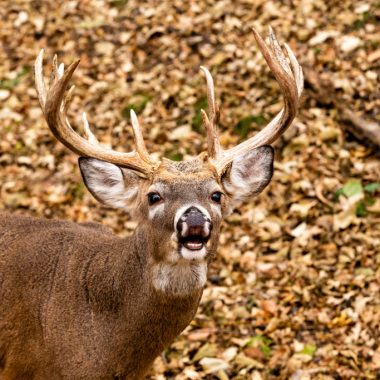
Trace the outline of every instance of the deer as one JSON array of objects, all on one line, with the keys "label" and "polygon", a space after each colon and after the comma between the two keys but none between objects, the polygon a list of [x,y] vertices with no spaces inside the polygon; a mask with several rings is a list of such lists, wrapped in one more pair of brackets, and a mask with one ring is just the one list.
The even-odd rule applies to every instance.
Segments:
[{"label": "deer", "polygon": [[155,358],[189,325],[197,310],[207,279],[207,268],[216,254],[222,219],[237,205],[259,194],[270,182],[273,172],[274,150],[270,145],[284,133],[296,115],[303,87],[302,69],[288,45],[281,47],[272,29],[267,43],[255,29],[253,34],[258,46],[280,87],[284,103],[283,108],[264,129],[234,147],[222,149],[217,128],[220,112],[215,97],[213,78],[208,70],[201,66],[207,85],[208,113],[202,109],[202,122],[207,132],[207,151],[185,161],[155,160],[147,151],[137,117],[132,109],[130,116],[136,149],[126,153],[113,150],[99,143],[89,126],[87,118],[83,113],[83,137],[71,127],[67,114],[74,88],[66,89],[80,60],[75,61],[65,70],[63,64],[58,65],[56,55],[52,61],[50,83],[46,87],[43,72],[43,49],[35,60],[35,83],[39,101],[46,121],[54,137],[79,156],[79,168],[86,187],[97,200],[108,206],[125,210],[138,222],[132,236],[119,237],[100,224],[53,220],[1,213],[0,218],[0,380],[23,379],[68,379],[72,380],[117,379],[139,380],[146,376]]}]

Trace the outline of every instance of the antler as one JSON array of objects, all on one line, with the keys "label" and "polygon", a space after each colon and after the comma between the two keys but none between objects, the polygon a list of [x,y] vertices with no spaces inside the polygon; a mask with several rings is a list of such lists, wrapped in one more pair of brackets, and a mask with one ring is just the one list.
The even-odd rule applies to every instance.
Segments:
[{"label": "antler", "polygon": [[67,85],[80,61],[73,62],[65,72],[63,64],[58,67],[56,54],[53,59],[51,75],[48,89],[46,89],[43,74],[43,50],[41,50],[35,62],[35,82],[40,104],[49,127],[56,138],[71,150],[79,155],[96,158],[124,167],[128,167],[148,176],[151,174],[158,163],[152,160],[146,148],[136,115],[131,109],[131,120],[132,124],[136,150],[128,153],[123,153],[109,149],[100,145],[96,138],[91,131],[85,113],[82,114],[84,127],[84,132],[86,139],[82,137],[73,130],[67,118],[66,113],[72,97],[74,86],[72,86],[66,94]]},{"label": "antler", "polygon": [[295,117],[297,110],[300,96],[303,90],[303,74],[302,69],[288,45],[284,44],[288,56],[290,61],[290,67],[272,29],[269,27],[269,36],[270,46],[267,45],[259,34],[253,29],[254,36],[261,52],[279,84],[284,100],[284,107],[266,127],[254,136],[234,147],[228,150],[222,150],[219,141],[217,127],[217,123],[219,116],[219,111],[215,100],[213,79],[209,71],[203,67],[200,68],[205,74],[206,78],[209,112],[209,116],[202,110],[202,115],[203,123],[207,131],[208,147],[208,153],[216,168],[219,174],[222,175],[226,169],[228,164],[232,162],[235,157],[240,156],[260,146],[271,144],[284,133]]}]

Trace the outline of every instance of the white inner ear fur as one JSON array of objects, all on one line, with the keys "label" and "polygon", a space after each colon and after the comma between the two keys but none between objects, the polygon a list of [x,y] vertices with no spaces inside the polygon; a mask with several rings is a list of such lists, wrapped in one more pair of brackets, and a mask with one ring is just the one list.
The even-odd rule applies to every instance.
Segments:
[{"label": "white inner ear fur", "polygon": [[273,166],[274,150],[269,146],[264,146],[255,149],[242,156],[238,157],[233,161],[232,166],[222,181],[225,189],[231,195],[234,202],[237,203],[241,202],[248,198],[259,194],[267,185],[269,183],[273,173]]},{"label": "white inner ear fur", "polygon": [[86,185],[90,192],[101,202],[111,207],[118,208],[124,208],[138,195],[138,180],[133,180],[129,181],[130,186],[126,187],[125,178],[121,169],[117,166],[113,164],[95,159],[87,158],[79,161],[82,174]]}]

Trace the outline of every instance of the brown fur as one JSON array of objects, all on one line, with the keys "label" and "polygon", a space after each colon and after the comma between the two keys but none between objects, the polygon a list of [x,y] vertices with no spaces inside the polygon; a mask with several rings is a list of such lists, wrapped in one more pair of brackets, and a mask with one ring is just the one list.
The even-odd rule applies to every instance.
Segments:
[{"label": "brown fur", "polygon": [[147,236],[146,226],[141,226],[131,238],[121,239],[104,230],[68,222],[36,219],[1,214],[0,223],[0,284],[0,354],[2,368],[1,379],[110,379],[115,378],[140,379],[154,359],[188,324],[194,316],[201,294],[201,289],[183,298],[163,296],[150,286],[148,254],[151,249]]},{"label": "brown fur", "polygon": [[[146,186],[156,182],[165,183],[172,197],[171,208],[164,213],[171,222],[161,221],[154,229],[146,217],[146,207],[142,196],[138,199],[140,223],[133,236],[123,239],[111,234],[107,229],[95,224],[75,224],[70,222],[38,219],[5,214],[0,215],[0,379],[141,379],[155,358],[189,324],[195,313],[203,290],[197,289],[183,296],[163,294],[152,287],[151,273],[155,263],[164,260],[172,231],[173,210],[185,200],[184,189],[193,186],[195,190],[187,195],[189,201],[200,196],[206,182],[214,181],[194,160],[189,166],[186,174],[176,170],[171,163],[168,171],[163,165],[154,181],[149,181]],[[216,248],[219,227],[216,225],[209,251],[210,256]],[[197,184],[191,176],[198,170]],[[196,169],[188,169],[193,165]]]},{"label": "brown fur", "polygon": [[[164,160],[151,179],[142,178],[127,169],[120,170],[115,166],[91,159],[84,159],[80,162],[82,173],[91,192],[100,194],[99,199],[129,209],[139,224],[132,236],[124,239],[113,235],[108,229],[93,223],[77,224],[71,222],[37,219],[0,213],[0,380],[44,379],[68,379],[73,380],[120,379],[137,380],[142,379],[154,360],[191,321],[199,303],[206,274],[207,265],[217,249],[221,218],[227,212],[231,198],[225,191],[220,205],[212,204],[211,193],[223,190],[223,183],[205,154],[191,160],[179,163]],[[176,211],[194,203],[209,213],[213,226],[205,257],[199,261],[185,260],[178,252],[174,223]],[[269,182],[274,152],[268,148],[261,148],[254,158],[265,173],[265,184]],[[152,189],[160,192],[163,200],[158,212],[153,213],[146,196]],[[251,184],[261,180],[255,171],[255,180],[247,183],[247,195],[253,190]],[[234,185],[241,192],[245,185],[241,183],[227,182],[232,190]],[[240,182],[243,177],[240,171],[236,177]],[[113,196],[107,198],[107,187]],[[254,167],[255,163],[243,167]]]}]

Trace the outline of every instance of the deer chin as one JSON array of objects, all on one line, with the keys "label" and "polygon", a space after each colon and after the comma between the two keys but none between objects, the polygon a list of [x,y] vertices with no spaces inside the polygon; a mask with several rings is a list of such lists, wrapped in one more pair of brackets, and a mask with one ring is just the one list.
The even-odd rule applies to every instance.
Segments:
[{"label": "deer chin", "polygon": [[201,235],[189,235],[185,237],[178,237],[178,251],[182,258],[189,260],[203,260],[207,253],[206,245],[209,239],[209,236],[205,237]]},{"label": "deer chin", "polygon": [[205,259],[207,252],[206,248],[202,243],[200,249],[190,249],[185,246],[181,246],[179,250],[180,254],[184,259],[188,260],[197,261],[201,261]]}]

